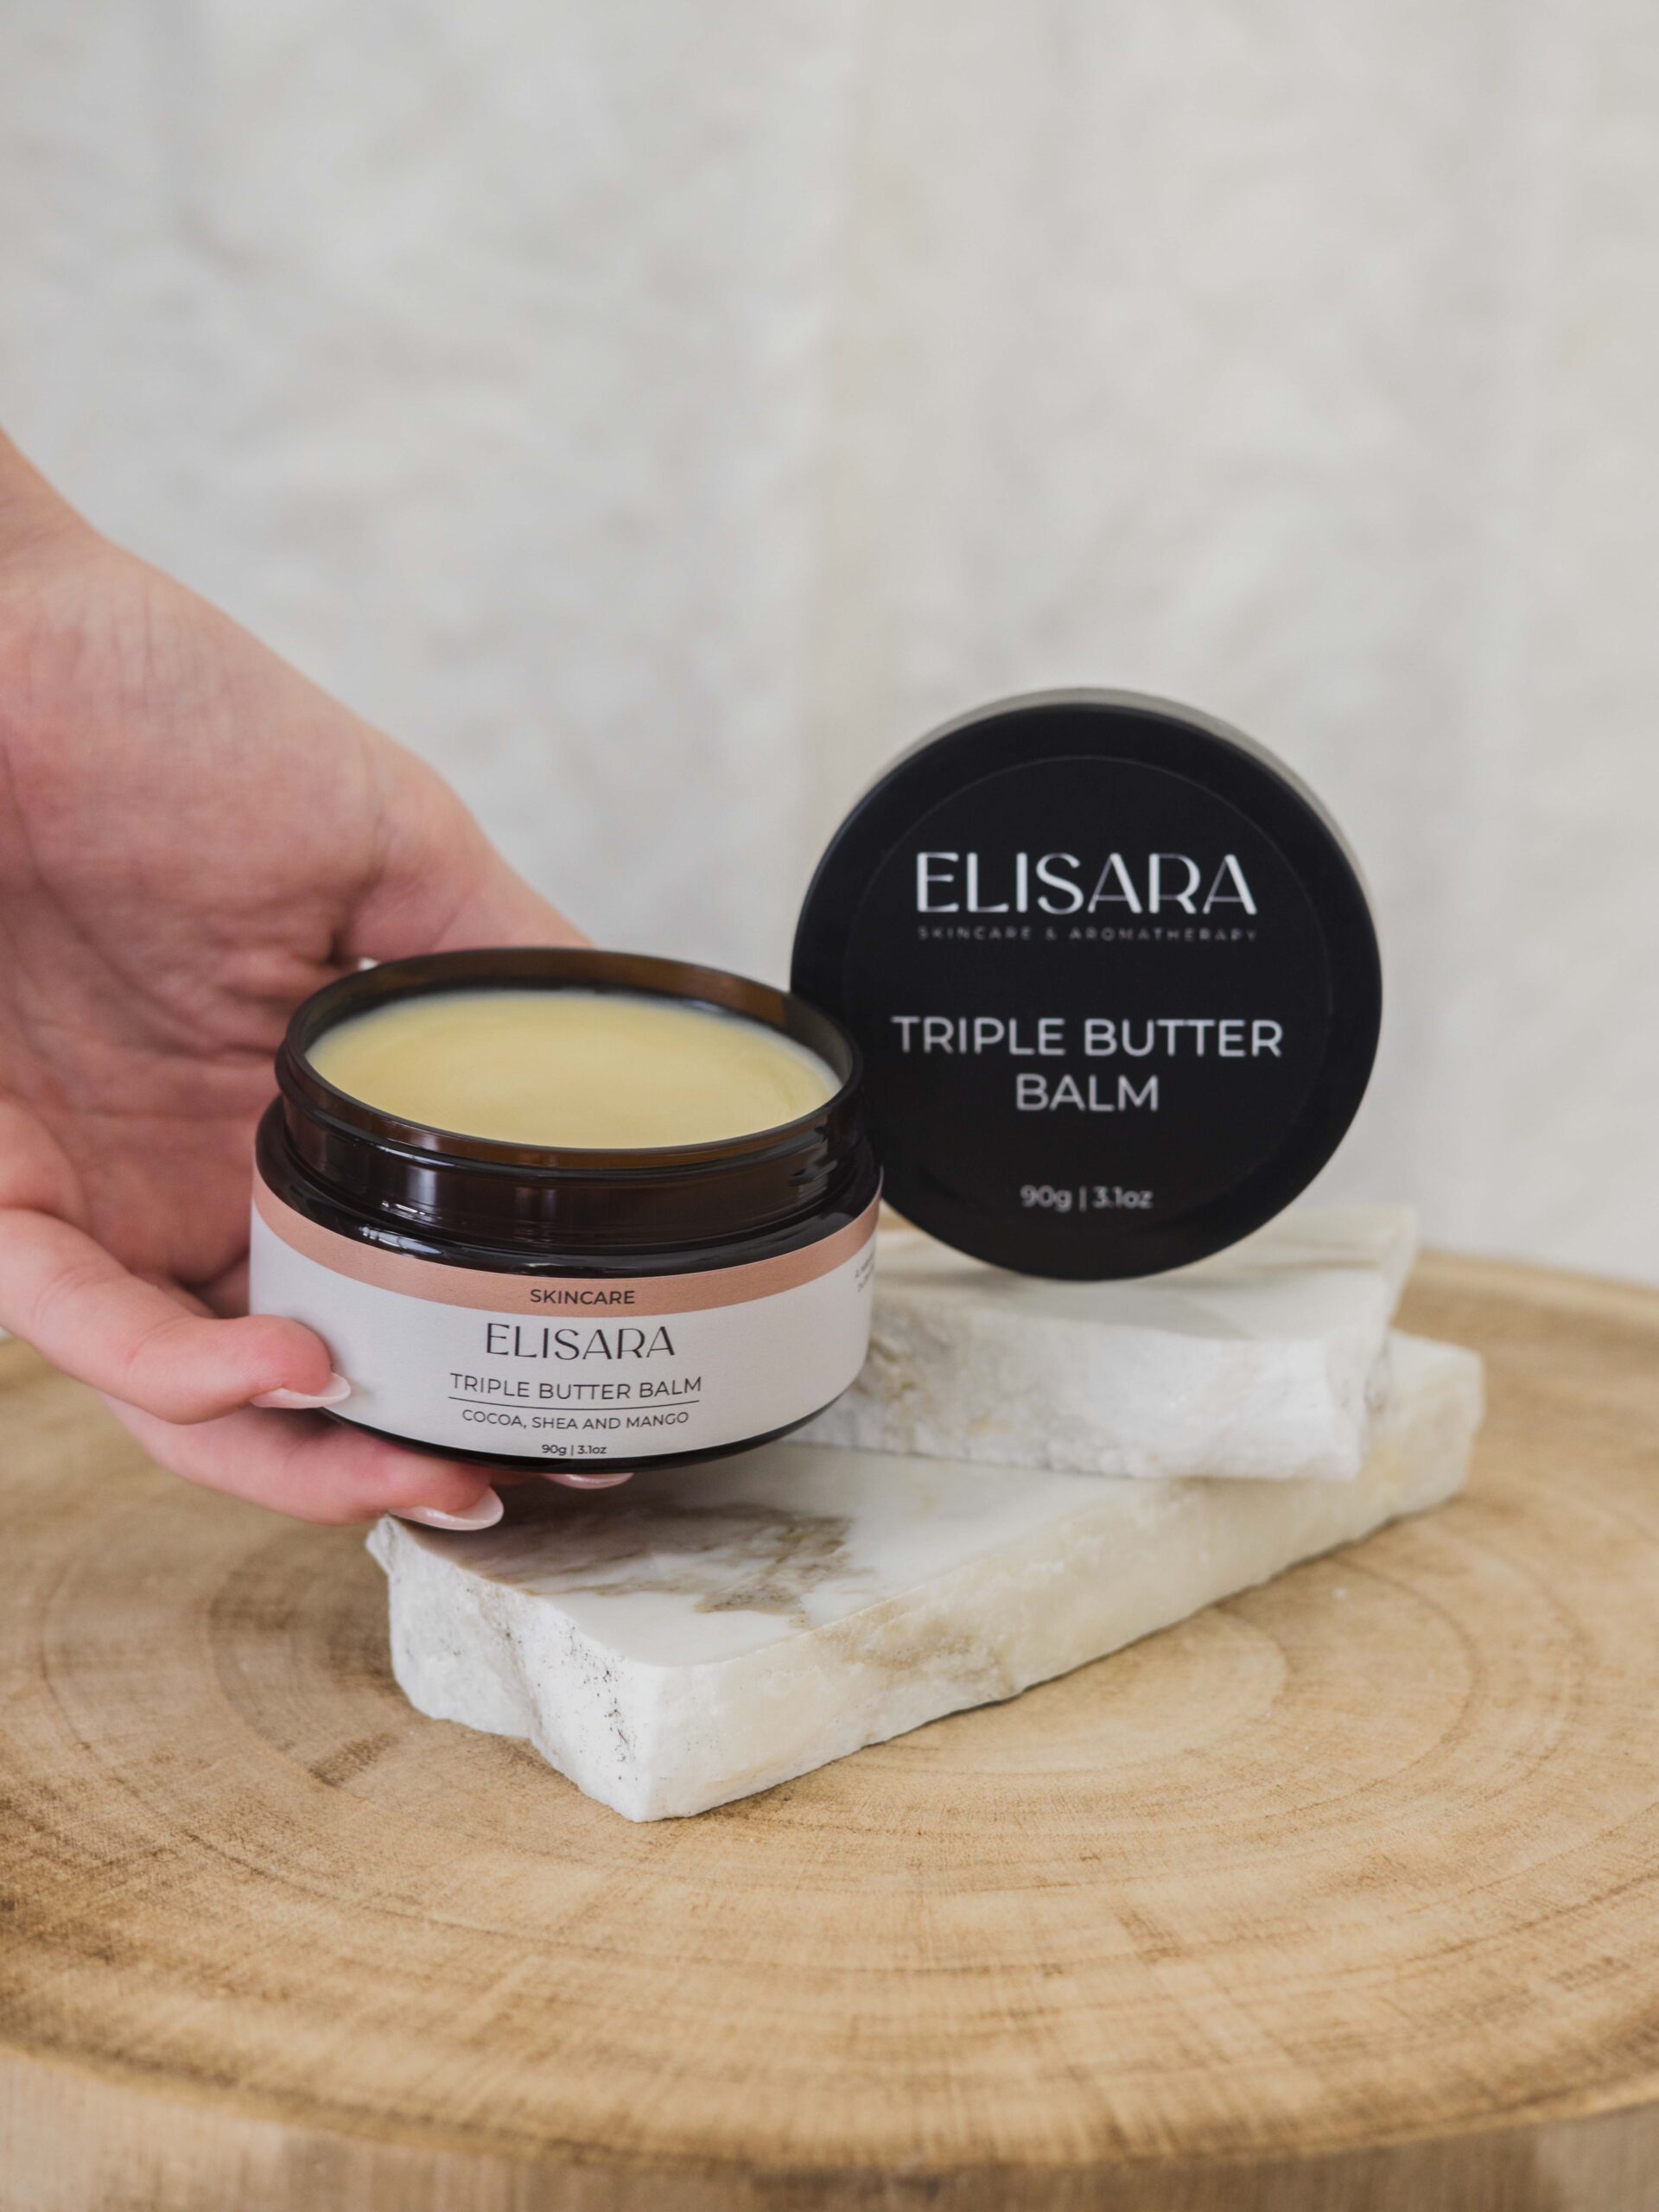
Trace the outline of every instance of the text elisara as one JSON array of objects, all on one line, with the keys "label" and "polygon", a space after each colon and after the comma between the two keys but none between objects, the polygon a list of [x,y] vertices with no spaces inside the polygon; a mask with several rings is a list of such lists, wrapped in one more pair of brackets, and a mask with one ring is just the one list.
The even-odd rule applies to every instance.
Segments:
[{"label": "text elisara", "polygon": [[1153,916],[1171,908],[1193,917],[1230,906],[1254,916],[1259,911],[1236,855],[1229,852],[1211,868],[1180,852],[1150,852],[1141,861],[1139,881],[1135,868],[1118,850],[1087,868],[1079,855],[1058,851],[1033,855],[1023,850],[1013,854],[1011,868],[988,885],[978,851],[919,850],[916,856],[916,912],[922,913],[1023,914],[1035,910],[1055,917],[1096,912],[1106,906]]},{"label": "text elisara", "polygon": [[486,1352],[493,1356],[560,1361],[644,1359],[659,1355],[674,1356],[674,1347],[665,1326],[651,1329],[638,1325],[598,1326],[533,1326],[493,1319],[486,1324]]}]

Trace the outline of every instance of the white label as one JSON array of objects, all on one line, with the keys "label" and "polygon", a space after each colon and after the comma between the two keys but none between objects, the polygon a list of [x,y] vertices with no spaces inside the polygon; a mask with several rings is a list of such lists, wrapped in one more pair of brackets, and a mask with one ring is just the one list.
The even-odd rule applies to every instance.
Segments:
[{"label": "white label", "polygon": [[251,1222],[250,1310],[297,1319],[321,1334],[353,1390],[339,1415],[393,1435],[449,1447],[555,1460],[630,1463],[664,1454],[722,1448],[793,1424],[825,1407],[854,1381],[865,1358],[869,1334],[875,1211],[823,1242],[823,1270],[774,1288],[767,1283],[810,1268],[816,1247],[779,1262],[617,1284],[594,1278],[506,1277],[378,1252],[304,1221],[260,1190]]}]

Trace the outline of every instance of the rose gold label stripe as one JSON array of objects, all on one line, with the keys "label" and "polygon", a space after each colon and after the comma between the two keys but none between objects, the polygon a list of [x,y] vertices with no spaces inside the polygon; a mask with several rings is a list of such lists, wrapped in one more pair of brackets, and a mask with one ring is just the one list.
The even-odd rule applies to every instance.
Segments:
[{"label": "rose gold label stripe", "polygon": [[855,1220],[810,1245],[768,1260],[689,1273],[632,1278],[556,1277],[482,1271],[396,1253],[329,1231],[287,1205],[256,1175],[254,1205],[268,1229],[301,1255],[340,1275],[391,1292],[455,1306],[548,1317],[618,1314],[656,1315],[717,1308],[765,1298],[819,1279],[861,1251],[874,1234],[879,1199]]}]

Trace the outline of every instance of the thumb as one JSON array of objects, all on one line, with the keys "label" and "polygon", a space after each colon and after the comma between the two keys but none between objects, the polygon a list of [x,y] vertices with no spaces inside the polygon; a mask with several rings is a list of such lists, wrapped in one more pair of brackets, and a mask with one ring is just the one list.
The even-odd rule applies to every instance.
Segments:
[{"label": "thumb", "polygon": [[5,435],[0,430],[0,571],[12,556],[27,553],[33,556],[45,539],[68,534],[89,535],[88,527]]},{"label": "thumb", "polygon": [[477,880],[448,921],[432,940],[411,950],[439,951],[480,946],[533,945],[587,945],[592,941],[518,874],[479,831],[478,835],[484,849]]},{"label": "thumb", "polygon": [[509,865],[450,786],[430,768],[391,741],[376,736],[380,812],[379,862],[375,876],[365,887],[342,947],[348,959],[382,961],[432,952],[495,945],[583,945],[591,940]]}]

